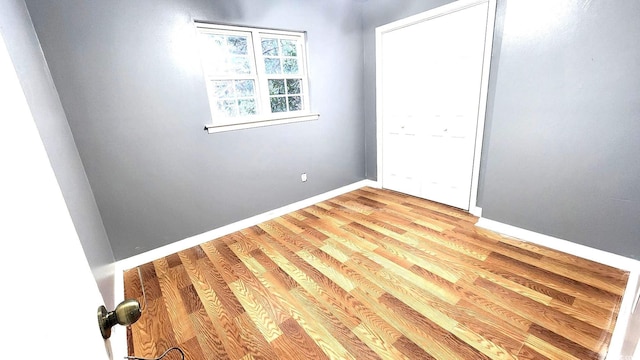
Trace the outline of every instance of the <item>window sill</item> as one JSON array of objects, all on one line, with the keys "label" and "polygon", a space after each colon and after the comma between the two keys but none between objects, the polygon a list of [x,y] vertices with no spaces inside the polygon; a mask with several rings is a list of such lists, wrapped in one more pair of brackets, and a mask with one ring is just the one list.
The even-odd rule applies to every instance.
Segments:
[{"label": "window sill", "polygon": [[203,129],[210,134],[215,133],[229,131],[252,128],[290,123],[306,121],[317,120],[320,115],[316,113],[308,113],[301,115],[288,115],[276,118],[265,118],[257,119],[256,121],[238,124],[224,125],[205,125]]}]

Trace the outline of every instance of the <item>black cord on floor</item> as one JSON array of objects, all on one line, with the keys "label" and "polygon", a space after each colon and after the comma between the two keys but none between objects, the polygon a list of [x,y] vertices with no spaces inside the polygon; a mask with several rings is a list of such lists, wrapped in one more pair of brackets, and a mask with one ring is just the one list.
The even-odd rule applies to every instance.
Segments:
[{"label": "black cord on floor", "polygon": [[174,350],[178,351],[181,355],[182,356],[182,360],[185,360],[185,355],[182,349],[178,347],[174,347],[167,349],[163,354],[156,358],[144,358],[132,356],[125,356],[125,359],[136,360],[162,360],[170,351]]}]

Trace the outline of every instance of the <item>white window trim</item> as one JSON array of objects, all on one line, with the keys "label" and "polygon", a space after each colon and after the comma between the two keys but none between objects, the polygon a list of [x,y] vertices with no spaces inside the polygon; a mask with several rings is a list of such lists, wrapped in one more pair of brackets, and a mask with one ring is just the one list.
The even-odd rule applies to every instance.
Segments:
[{"label": "white window trim", "polygon": [[[210,24],[204,22],[194,21],[195,28],[197,35],[203,29],[219,30],[233,32],[250,32],[252,36],[252,53],[254,60],[251,68],[255,71],[257,100],[262,108],[262,114],[237,118],[238,122],[230,124],[217,123],[213,122],[204,126],[204,130],[210,134],[220,132],[267,126],[299,122],[315,120],[319,119],[319,114],[310,111],[310,98],[309,77],[307,59],[306,33],[300,32],[226,25]],[[273,35],[281,37],[293,37],[301,40],[301,51],[299,64],[301,71],[302,85],[305,90],[302,94],[306,109],[301,111],[291,111],[279,113],[268,113],[269,101],[269,93],[264,91],[262,81],[267,78],[264,67],[257,63],[260,57],[256,53],[261,47],[260,37],[266,35]],[[213,108],[207,84],[207,98],[212,119],[214,113]],[[203,66],[203,76],[206,82],[209,77]]]},{"label": "white window trim", "polygon": [[281,116],[276,118],[260,120],[258,119],[254,122],[243,123],[231,125],[205,125],[204,129],[210,134],[214,133],[237,130],[244,129],[267,126],[284,124],[316,120],[321,116],[317,113],[302,113],[295,116],[290,115],[285,117]]}]

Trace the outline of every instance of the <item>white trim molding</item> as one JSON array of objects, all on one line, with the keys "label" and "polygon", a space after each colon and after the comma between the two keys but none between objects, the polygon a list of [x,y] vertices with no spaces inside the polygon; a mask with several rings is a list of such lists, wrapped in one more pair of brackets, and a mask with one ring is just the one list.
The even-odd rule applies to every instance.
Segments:
[{"label": "white trim molding", "polygon": [[477,206],[471,206],[469,213],[477,217],[481,217],[482,215],[482,208]]},{"label": "white trim molding", "polygon": [[[181,240],[175,242],[116,262],[116,278],[118,278],[118,271],[124,271],[192,247],[258,224],[289,213],[364,187],[377,187],[376,182],[369,180],[362,180],[291,204],[239,221]],[[122,288],[115,288],[121,292]]]},{"label": "white trim molding", "polygon": [[[484,137],[484,131],[486,119],[486,111],[488,99],[489,79],[491,64],[493,44],[493,38],[495,30],[495,22],[496,16],[497,0],[489,0],[488,3],[489,8],[488,13],[484,55],[480,93],[480,99],[479,104],[475,146],[470,198],[469,208],[473,215],[474,208],[477,208],[477,200],[479,185],[481,160]],[[480,214],[475,216],[481,216],[481,208]]]},{"label": "white trim molding", "polygon": [[379,179],[377,180],[369,180],[371,183],[367,186],[378,189],[382,189],[382,184],[380,180]]},{"label": "white trim molding", "polygon": [[540,245],[596,262],[627,271],[640,270],[640,261],[583,245],[521,228],[496,221],[485,218],[480,218],[476,226],[525,241]]},{"label": "white trim molding", "polygon": [[284,124],[307,121],[311,121],[319,119],[320,115],[316,113],[292,115],[291,113],[285,113],[285,116],[275,117],[268,117],[260,118],[253,122],[248,122],[229,125],[219,125],[209,124],[204,126],[204,130],[211,134],[221,132],[267,126]]},{"label": "white trim molding", "polygon": [[529,242],[563,252],[629,272],[629,277],[618,314],[618,318],[615,325],[606,359],[617,360],[621,358],[621,353],[625,339],[629,322],[637,301],[637,290],[640,283],[640,261],[583,245],[539,233],[481,217],[475,226],[493,231],[525,242]]}]

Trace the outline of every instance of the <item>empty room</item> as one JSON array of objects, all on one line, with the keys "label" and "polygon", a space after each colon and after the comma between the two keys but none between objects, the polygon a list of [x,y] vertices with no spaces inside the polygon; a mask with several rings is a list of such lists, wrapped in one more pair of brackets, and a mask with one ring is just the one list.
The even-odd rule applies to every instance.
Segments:
[{"label": "empty room", "polygon": [[7,358],[198,359],[640,359],[640,280],[640,25],[640,1],[564,0],[108,0],[1,0],[0,5],[0,110],[5,128],[0,139],[2,162],[2,279],[7,292],[1,301],[8,330],[3,349]]}]

